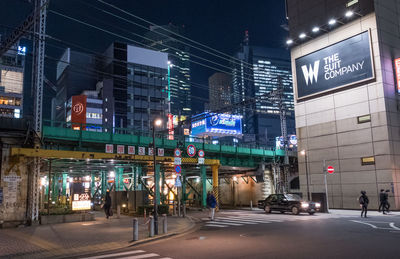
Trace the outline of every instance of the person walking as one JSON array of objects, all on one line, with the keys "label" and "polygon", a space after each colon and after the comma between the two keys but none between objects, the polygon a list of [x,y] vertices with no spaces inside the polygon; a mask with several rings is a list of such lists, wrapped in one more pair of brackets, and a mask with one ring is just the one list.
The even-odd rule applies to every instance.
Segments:
[{"label": "person walking", "polygon": [[367,194],[366,196],[366,191],[361,191],[361,196],[359,197],[359,201],[361,209],[361,217],[363,217],[363,213],[365,218],[367,217],[367,212],[369,201]]},{"label": "person walking", "polygon": [[111,198],[109,190],[107,190],[106,194],[103,208],[104,208],[105,213],[107,220],[111,215],[112,217],[111,210]]},{"label": "person walking", "polygon": [[[391,190],[386,190],[384,194],[384,203],[383,214],[387,214],[389,213],[390,205],[389,201],[388,203],[388,198],[390,191]],[[386,213],[385,212],[386,209]]]},{"label": "person walking", "polygon": [[207,200],[207,204],[210,209],[210,217],[213,222],[215,215],[215,209],[217,204],[215,196],[210,192],[209,193]]},{"label": "person walking", "polygon": [[380,204],[378,210],[380,212],[382,211],[384,215],[385,213],[385,193],[384,189],[381,189],[380,192],[379,196]]}]

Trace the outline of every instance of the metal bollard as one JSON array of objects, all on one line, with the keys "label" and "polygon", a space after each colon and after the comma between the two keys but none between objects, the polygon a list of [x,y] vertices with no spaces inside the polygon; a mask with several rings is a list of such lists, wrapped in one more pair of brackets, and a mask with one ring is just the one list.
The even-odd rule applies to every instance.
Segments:
[{"label": "metal bollard", "polygon": [[175,217],[176,213],[176,203],[177,202],[173,201],[173,214]]},{"label": "metal bollard", "polygon": [[250,210],[253,210],[253,204],[251,199],[250,204]]},{"label": "metal bollard", "polygon": [[153,237],[154,235],[154,218],[153,216],[149,216],[149,237]]},{"label": "metal bollard", "polygon": [[167,234],[168,230],[167,232],[167,223],[168,225],[167,221],[167,217],[164,213],[163,215],[163,234]]},{"label": "metal bollard", "polygon": [[178,201],[178,215],[180,218],[181,214],[181,203],[182,202]]},{"label": "metal bollard", "polygon": [[183,206],[183,217],[186,217],[186,204],[184,201]]},{"label": "metal bollard", "polygon": [[120,219],[121,206],[119,205],[117,205],[117,219]]},{"label": "metal bollard", "polygon": [[144,208],[144,221],[146,221],[146,208]]},{"label": "metal bollard", "polygon": [[137,241],[138,239],[138,220],[139,219],[135,218],[133,220],[133,241]]}]

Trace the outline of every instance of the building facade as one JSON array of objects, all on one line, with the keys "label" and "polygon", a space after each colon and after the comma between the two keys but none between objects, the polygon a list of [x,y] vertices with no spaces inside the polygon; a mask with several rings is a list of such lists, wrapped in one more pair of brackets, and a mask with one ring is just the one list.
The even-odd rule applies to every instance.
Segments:
[{"label": "building facade", "polygon": [[18,118],[22,118],[23,108],[23,97],[24,81],[25,63],[25,59],[26,47],[20,46],[18,41],[13,47],[0,57],[0,117]]},{"label": "building facade", "polygon": [[[225,107],[230,107],[232,103],[231,97],[232,89],[232,77],[226,73],[217,72],[210,76],[208,80],[209,84],[209,107],[210,111],[220,112],[219,110],[223,109]],[[222,113],[226,111],[221,111]]]},{"label": "building facade", "polygon": [[246,36],[244,43],[236,54],[233,62],[232,99],[233,104],[244,102],[252,98],[253,101],[241,107],[236,107],[236,113],[243,114],[243,125],[244,141],[252,142],[256,142],[263,145],[273,146],[276,137],[281,136],[280,110],[277,102],[267,100],[269,93],[280,88],[283,89],[282,99],[286,112],[287,130],[288,134],[294,134],[295,130],[294,121],[294,110],[291,69],[289,53],[285,49],[267,48],[248,45],[248,37]]},{"label": "building facade", "polygon": [[169,64],[169,87],[170,113],[176,116],[182,116],[189,117],[192,115],[191,102],[191,88],[190,65],[190,60],[189,47],[177,40],[177,35],[184,35],[184,26],[179,27],[171,24],[161,26],[150,26],[150,31],[145,34],[146,42],[151,49],[155,49],[168,54]]},{"label": "building facade", "polygon": [[394,61],[400,57],[400,29],[399,18],[400,2],[395,0],[376,1],[372,0],[360,0],[356,1],[338,0],[316,2],[312,0],[305,1],[287,0],[287,7],[290,35],[287,43],[291,45],[291,57],[294,82],[296,125],[298,139],[300,187],[304,197],[310,192],[313,199],[326,197],[324,175],[327,165],[334,166],[335,172],[327,176],[327,185],[329,205],[333,208],[359,208],[358,199],[361,190],[365,190],[370,200],[370,207],[378,209],[380,189],[390,190],[389,201],[393,208],[400,209],[400,162],[399,147],[400,141],[399,83],[398,64]]},{"label": "building facade", "polygon": [[168,110],[168,54],[122,43],[114,42],[107,50],[105,54],[106,58],[104,65],[103,63],[105,74],[102,89],[103,106],[108,109],[103,114],[104,124],[110,126],[121,128],[128,128],[140,131],[150,131],[152,127],[152,122],[157,118],[162,118],[166,125]]}]

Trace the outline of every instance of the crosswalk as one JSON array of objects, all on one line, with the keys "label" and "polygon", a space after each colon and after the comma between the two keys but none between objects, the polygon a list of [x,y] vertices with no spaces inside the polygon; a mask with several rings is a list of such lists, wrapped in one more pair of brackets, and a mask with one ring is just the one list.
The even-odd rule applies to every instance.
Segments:
[{"label": "crosswalk", "polygon": [[298,221],[305,221],[322,219],[326,219],[347,218],[353,216],[341,216],[325,215],[315,216],[303,215],[299,216],[288,214],[283,215],[279,214],[250,213],[233,211],[234,212],[224,212],[219,215],[212,221],[208,218],[201,218],[204,223],[203,227],[223,228],[232,227],[238,227],[247,225],[264,224],[278,223]]},{"label": "crosswalk", "polygon": [[105,254],[96,256],[87,257],[79,258],[82,259],[102,259],[109,258],[128,259],[143,259],[147,258],[156,259],[173,259],[168,257],[163,257],[158,254],[154,253],[146,253],[146,251],[142,250],[132,250],[130,251],[122,252],[118,252],[109,254]]}]

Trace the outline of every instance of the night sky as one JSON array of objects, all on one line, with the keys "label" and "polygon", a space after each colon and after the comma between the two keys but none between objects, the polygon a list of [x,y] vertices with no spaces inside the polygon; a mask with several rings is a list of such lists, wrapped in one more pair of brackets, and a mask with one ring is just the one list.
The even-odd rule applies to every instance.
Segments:
[{"label": "night sky", "polygon": [[[279,47],[283,48],[287,32],[280,27],[286,23],[284,1],[270,0],[252,0],[248,1],[220,0],[204,0],[200,1],[176,0],[167,1],[143,0],[107,0],[107,2],[156,24],[161,25],[170,23],[185,27],[187,37],[230,55],[238,49],[243,39],[244,31],[248,29],[250,36],[250,44],[268,47]],[[46,74],[49,79],[55,80],[55,60],[60,58],[64,48],[69,46],[74,50],[102,53],[111,42],[118,37],[69,20],[49,11],[47,33],[57,40],[49,40],[46,46]],[[117,18],[108,15],[103,11],[108,11],[135,22],[148,27],[146,23],[119,12],[95,0],[51,0],[50,9],[117,34],[139,42],[144,40],[132,33],[143,35],[146,30]],[[33,7],[27,0],[0,0],[0,33],[8,32],[9,28],[18,25],[30,12]],[[191,63],[192,82],[207,86],[209,76],[216,71]],[[191,53],[224,65],[220,69],[228,71],[229,62],[192,49]],[[208,93],[202,87],[192,87],[192,95],[208,98]],[[194,100],[193,108],[197,112],[201,112],[204,104],[199,100]],[[50,90],[45,94],[49,98],[52,94]],[[128,40],[119,38],[120,41],[128,42]],[[49,116],[49,111],[45,111],[45,116]],[[70,46],[74,43],[78,46]],[[195,60],[203,63],[204,61]]]}]

